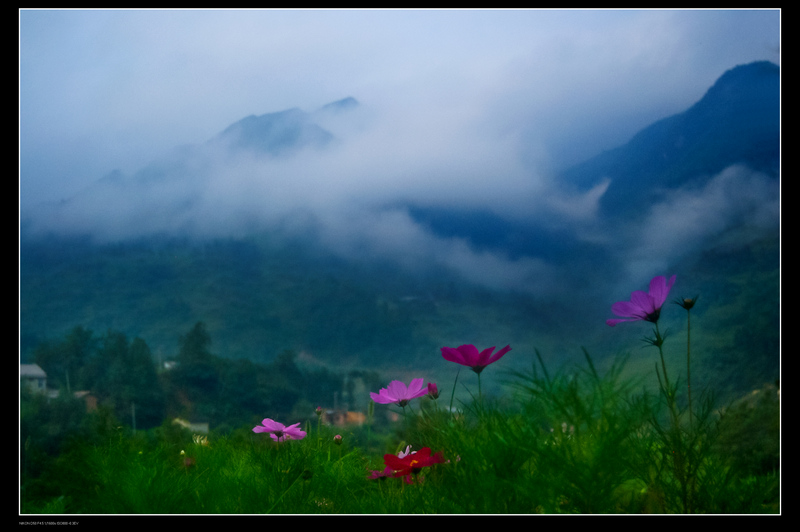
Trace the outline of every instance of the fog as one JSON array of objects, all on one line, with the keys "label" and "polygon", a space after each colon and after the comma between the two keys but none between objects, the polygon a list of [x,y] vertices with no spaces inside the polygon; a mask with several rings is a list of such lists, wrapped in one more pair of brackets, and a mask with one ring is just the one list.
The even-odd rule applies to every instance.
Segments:
[{"label": "fog", "polygon": [[[733,227],[743,227],[742,239],[777,230],[778,185],[747,168],[733,167],[714,177],[702,190],[680,191],[647,208],[645,222],[630,227],[606,227],[595,212],[606,183],[581,193],[569,192],[557,181],[558,171],[625,142],[643,126],[691,107],[726,69],[763,58],[779,64],[780,10],[429,10],[187,10],[24,10],[20,12],[20,203],[22,218],[33,232],[88,233],[105,242],[156,233],[225,237],[266,229],[301,234],[311,231],[329,249],[345,257],[389,259],[412,268],[421,264],[446,264],[474,282],[549,296],[557,295],[565,267],[536,256],[514,258],[430,233],[401,206],[478,208],[513,221],[563,229],[578,241],[606,246],[620,267],[611,283],[635,289],[680,257],[688,257]],[[323,149],[306,148],[278,158],[232,151],[211,141],[228,126],[249,115],[261,115],[299,108],[334,137]],[[356,98],[360,106],[342,114],[319,114],[323,105],[347,97]],[[576,265],[572,275],[590,275],[593,265]]]}]

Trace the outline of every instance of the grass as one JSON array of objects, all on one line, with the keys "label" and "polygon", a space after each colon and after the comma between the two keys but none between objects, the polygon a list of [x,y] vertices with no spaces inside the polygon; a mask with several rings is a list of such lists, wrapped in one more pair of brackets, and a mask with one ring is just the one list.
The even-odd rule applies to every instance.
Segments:
[{"label": "grass", "polygon": [[[201,440],[189,434],[157,430],[132,434],[120,427],[90,441],[76,440],[67,445],[48,470],[35,479],[22,478],[21,513],[28,514],[533,514],[748,513],[780,513],[780,478],[774,462],[749,463],[739,459],[753,449],[735,449],[730,442],[742,440],[735,433],[749,419],[778,418],[777,401],[719,411],[710,396],[697,395],[691,423],[684,408],[675,423],[665,397],[638,390],[637,382],[624,377],[624,359],[601,375],[586,352],[585,364],[550,375],[538,355],[529,371],[507,372],[503,396],[478,396],[475,374],[462,372],[457,385],[475,395],[449,410],[449,390],[436,400],[422,398],[411,403],[396,426],[380,434],[365,426],[341,432],[341,445],[334,443],[335,427],[308,424],[306,438],[278,443],[245,427]],[[406,480],[402,478],[368,479],[370,472],[384,470],[383,454],[396,454],[407,445],[441,452],[445,462],[426,467]],[[752,445],[768,448],[763,441]]]}]

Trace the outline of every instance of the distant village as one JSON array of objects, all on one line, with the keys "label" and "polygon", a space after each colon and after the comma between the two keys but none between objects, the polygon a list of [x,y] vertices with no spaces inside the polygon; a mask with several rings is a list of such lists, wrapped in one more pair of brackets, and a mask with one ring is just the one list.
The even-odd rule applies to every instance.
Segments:
[{"label": "distant village", "polygon": [[[38,364],[20,364],[20,391],[24,388],[33,393],[43,395],[50,399],[59,398],[60,390],[47,387],[47,374]],[[333,407],[321,407],[322,411],[321,420],[324,424],[337,427],[358,426],[365,424],[367,420],[365,413],[350,411],[335,404]],[[173,418],[172,423],[183,427],[196,434],[209,434],[209,422],[195,422],[179,418]],[[98,404],[97,398],[88,390],[70,392],[75,398],[84,400],[87,412],[96,411]],[[387,412],[387,417],[390,422],[398,421],[399,415],[393,412]],[[169,370],[174,363],[168,362],[164,364],[164,370]]]}]

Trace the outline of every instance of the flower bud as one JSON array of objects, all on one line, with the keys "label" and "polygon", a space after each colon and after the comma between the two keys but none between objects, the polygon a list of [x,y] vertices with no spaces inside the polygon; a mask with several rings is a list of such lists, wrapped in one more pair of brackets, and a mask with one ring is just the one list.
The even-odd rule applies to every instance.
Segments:
[{"label": "flower bud", "polygon": [[674,302],[688,311],[694,306],[698,298],[698,295],[693,298],[688,298],[678,299]]},{"label": "flower bud", "polygon": [[439,396],[439,394],[437,386],[435,383],[428,383],[427,387],[428,395],[431,399],[437,399]]}]

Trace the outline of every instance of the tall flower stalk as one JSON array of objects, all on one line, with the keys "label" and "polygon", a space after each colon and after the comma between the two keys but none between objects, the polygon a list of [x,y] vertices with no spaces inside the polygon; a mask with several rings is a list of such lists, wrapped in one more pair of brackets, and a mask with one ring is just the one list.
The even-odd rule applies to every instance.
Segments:
[{"label": "tall flower stalk", "polygon": [[693,423],[692,397],[691,392],[691,309],[697,301],[697,295],[693,298],[685,298],[674,302],[684,308],[687,312],[687,395],[690,423],[690,427]]},{"label": "tall flower stalk", "polygon": [[676,388],[669,381],[663,349],[664,338],[659,329],[659,320],[661,309],[676,277],[673,276],[668,280],[663,275],[651,279],[649,292],[638,291],[632,292],[630,301],[614,303],[611,310],[623,319],[606,320],[610,327],[624,321],[647,321],[654,324],[654,338],[644,338],[650,344],[658,348],[661,364],[660,368],[656,364],[656,372],[661,392],[666,399],[670,420],[669,427],[663,427],[655,415],[651,424],[661,440],[665,460],[671,464],[672,476],[677,482],[675,489],[670,485],[669,477],[656,479],[663,487],[677,493],[684,512],[691,513],[696,510],[697,500],[697,480],[706,460],[704,456],[710,445],[708,425],[711,403],[704,404],[695,423],[691,394],[691,329],[690,310],[694,305],[697,298],[679,300],[675,302],[687,310],[688,327],[687,340],[687,381],[689,424],[688,429],[681,426],[680,419],[681,414],[676,403]]},{"label": "tall flower stalk", "polygon": [[664,276],[656,276],[650,281],[648,292],[637,290],[631,293],[630,301],[621,301],[612,305],[612,312],[621,318],[610,319],[605,322],[612,327],[622,322],[639,321],[646,321],[655,324],[654,339],[647,338],[644,340],[658,348],[660,357],[664,382],[661,384],[661,378],[657,371],[659,382],[665,393],[673,420],[677,423],[677,413],[675,407],[675,395],[669,382],[663,351],[664,338],[661,334],[658,325],[661,309],[677,276],[673,275],[668,279]]},{"label": "tall flower stalk", "polygon": [[[652,344],[658,348],[661,364],[661,374],[656,367],[656,372],[660,386],[667,400],[667,405],[669,409],[673,425],[677,428],[678,420],[678,414],[675,401],[675,391],[672,387],[669,380],[663,350],[663,345],[665,337],[661,335],[657,320],[654,324],[655,329],[653,338],[645,338],[646,342]],[[663,383],[661,378],[663,373]]]}]

